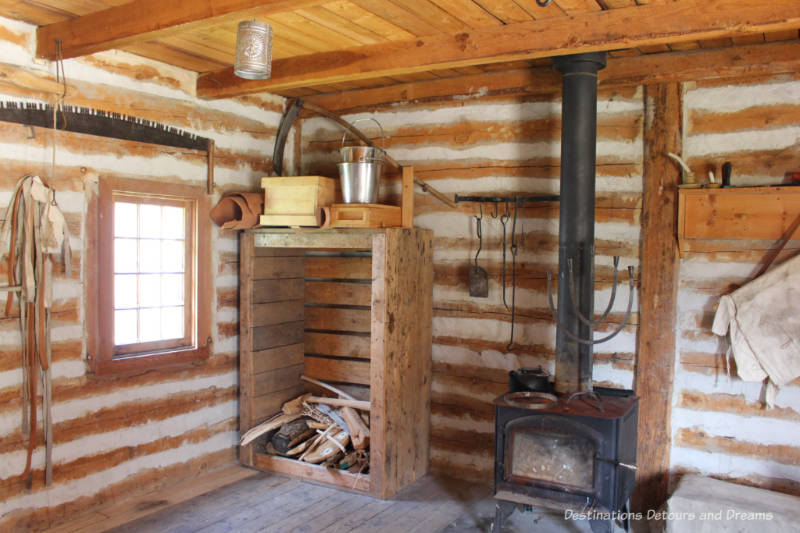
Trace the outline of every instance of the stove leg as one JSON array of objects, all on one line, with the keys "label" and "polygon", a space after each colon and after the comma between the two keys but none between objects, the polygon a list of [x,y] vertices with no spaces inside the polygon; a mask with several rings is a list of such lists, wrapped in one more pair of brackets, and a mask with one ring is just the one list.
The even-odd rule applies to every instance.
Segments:
[{"label": "stove leg", "polygon": [[514,503],[501,500],[496,500],[495,518],[492,527],[492,533],[500,533],[503,523],[514,511],[516,507]]},{"label": "stove leg", "polygon": [[595,533],[613,533],[613,521],[607,520],[589,520],[589,524],[592,532]]}]

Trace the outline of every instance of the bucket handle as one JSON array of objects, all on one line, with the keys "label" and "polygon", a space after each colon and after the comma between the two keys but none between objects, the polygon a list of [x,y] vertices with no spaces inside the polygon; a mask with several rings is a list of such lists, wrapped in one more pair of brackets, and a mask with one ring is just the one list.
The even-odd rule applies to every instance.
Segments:
[{"label": "bucket handle", "polygon": [[[380,123],[375,119],[371,117],[363,118],[358,119],[353,122],[353,126],[359,122],[367,121],[371,121],[375,122],[378,126],[381,133],[382,145],[380,148],[385,151],[385,134]],[[341,144],[340,149],[344,147],[345,140],[348,132],[349,131],[345,130],[343,136]]]}]

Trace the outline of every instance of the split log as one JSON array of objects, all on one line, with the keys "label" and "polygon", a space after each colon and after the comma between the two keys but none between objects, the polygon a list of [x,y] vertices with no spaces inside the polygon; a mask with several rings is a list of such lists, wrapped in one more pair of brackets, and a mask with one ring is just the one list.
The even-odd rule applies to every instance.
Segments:
[{"label": "split log", "polygon": [[353,408],[349,407],[344,407],[341,409],[342,417],[347,424],[353,446],[355,450],[361,450],[365,449],[369,446],[370,436],[370,431]]},{"label": "split log", "polygon": [[240,442],[240,446],[245,446],[260,436],[280,427],[284,424],[295,420],[302,417],[304,413],[288,414],[281,413],[247,431],[241,438]]},{"label": "split log", "polygon": [[342,429],[336,428],[340,431],[330,432],[326,431],[322,436],[321,442],[305,454],[301,459],[310,463],[317,464],[327,460],[339,453],[346,450],[346,447],[349,442],[349,435],[347,431]]},{"label": "split log", "polygon": [[285,414],[292,414],[301,413],[303,408],[303,403],[307,401],[311,397],[311,393],[307,393],[285,403],[282,408],[282,412]]},{"label": "split log", "polygon": [[370,410],[370,402],[367,401],[353,400],[341,398],[333,398],[314,396],[310,396],[305,400],[310,403],[315,403],[324,404],[337,407],[348,407],[368,411]]},{"label": "split log", "polygon": [[281,428],[271,439],[272,444],[279,453],[284,454],[302,442],[307,440],[315,434],[315,430],[308,427],[307,420],[302,418],[283,425]]},{"label": "split log", "polygon": [[241,436],[240,446],[245,446],[260,436],[297,419],[303,417],[303,405],[305,401],[311,394],[307,393],[285,403],[282,407],[281,413],[277,414],[268,420],[254,427]]}]

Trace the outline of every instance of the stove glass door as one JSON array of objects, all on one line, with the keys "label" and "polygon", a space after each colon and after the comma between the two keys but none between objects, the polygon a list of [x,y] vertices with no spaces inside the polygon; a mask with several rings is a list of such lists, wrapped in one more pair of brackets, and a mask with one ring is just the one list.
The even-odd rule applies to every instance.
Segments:
[{"label": "stove glass door", "polygon": [[543,431],[535,428],[522,426],[512,430],[506,455],[507,463],[506,475],[510,477],[509,481],[520,482],[538,481],[556,485],[564,485],[578,489],[592,491],[594,487],[594,460],[596,453],[594,441],[582,436]]}]

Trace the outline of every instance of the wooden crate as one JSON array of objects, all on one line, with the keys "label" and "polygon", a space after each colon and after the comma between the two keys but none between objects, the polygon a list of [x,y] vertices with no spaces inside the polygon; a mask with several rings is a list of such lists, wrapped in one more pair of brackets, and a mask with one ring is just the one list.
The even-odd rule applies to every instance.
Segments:
[{"label": "wooden crate", "polygon": [[298,176],[294,177],[263,177],[261,183],[265,196],[264,213],[260,218],[260,226],[320,226],[322,222],[322,208],[327,207],[337,201],[337,191],[338,181],[334,179],[320,176]]},{"label": "wooden crate", "polygon": [[402,224],[401,207],[381,204],[334,204],[330,207],[331,219],[330,226],[334,228],[340,227],[363,228],[377,228],[400,227]]},{"label": "wooden crate", "polygon": [[240,432],[245,432],[279,410],[282,403],[308,390],[300,374],[367,391],[370,402],[371,455],[369,474],[361,476],[255,452],[252,444],[240,449],[241,463],[255,468],[289,474],[363,491],[385,499],[427,473],[429,456],[432,293],[432,232],[420,229],[392,228],[384,229],[279,230],[275,229],[251,230],[241,235],[240,340]]}]

